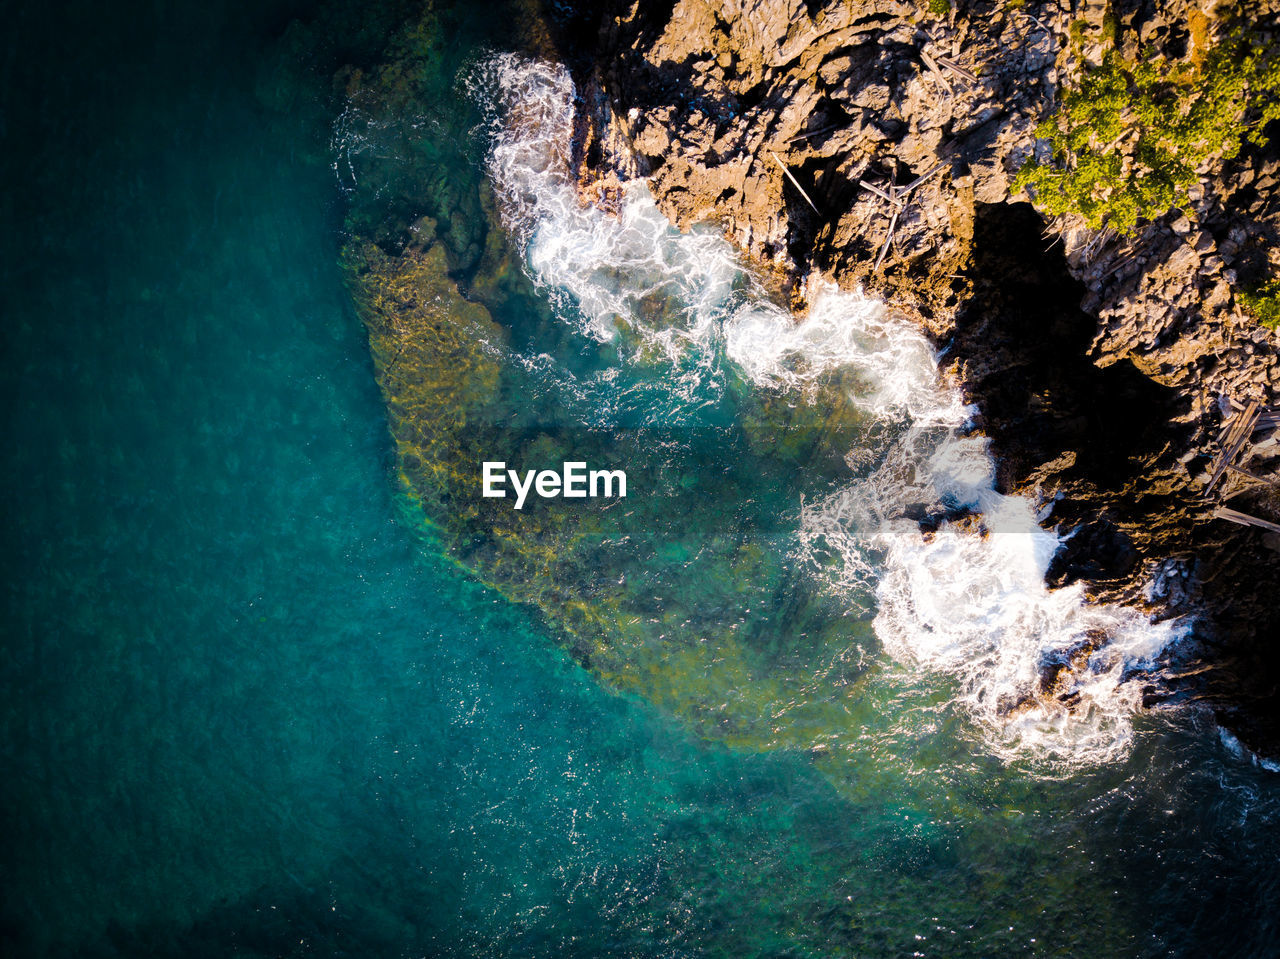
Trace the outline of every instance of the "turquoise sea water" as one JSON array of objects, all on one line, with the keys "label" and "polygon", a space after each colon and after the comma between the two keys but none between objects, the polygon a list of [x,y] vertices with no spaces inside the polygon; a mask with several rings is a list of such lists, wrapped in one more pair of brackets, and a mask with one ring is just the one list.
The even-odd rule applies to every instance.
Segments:
[{"label": "turquoise sea water", "polygon": [[[643,700],[611,693],[559,651],[547,626],[422,547],[394,518],[386,417],[364,336],[337,268],[345,200],[331,168],[332,66],[361,57],[400,15],[349,9],[309,70],[295,67],[286,29],[307,7],[153,6],[78,5],[6,11],[2,66],[3,384],[6,398],[2,710],[0,943],[9,956],[549,956],[1270,955],[1280,950],[1280,782],[1233,752],[1193,713],[1141,717],[1129,757],[1058,778],[992,759],[931,681],[872,687],[854,718],[863,741],[849,756],[850,789],[837,790],[805,754],[739,752],[702,740]],[[485,31],[480,12],[459,44],[459,60]]]}]

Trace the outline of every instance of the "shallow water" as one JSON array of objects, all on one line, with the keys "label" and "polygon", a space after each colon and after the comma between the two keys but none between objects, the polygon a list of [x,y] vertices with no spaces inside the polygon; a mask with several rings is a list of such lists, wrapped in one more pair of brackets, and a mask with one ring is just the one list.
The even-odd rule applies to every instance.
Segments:
[{"label": "shallow water", "polygon": [[[486,587],[397,519],[394,453],[367,343],[338,267],[351,183],[334,175],[333,137],[345,104],[329,96],[331,66],[362,57],[399,17],[331,7],[306,36],[288,23],[313,12],[292,4],[254,15],[208,3],[187,9],[49,8],[10,13],[4,51],[4,385],[7,393],[2,808],[3,939],[7,955],[388,955],[1266,955],[1280,948],[1272,914],[1280,892],[1280,785],[1193,712],[1125,713],[1129,739],[1105,759],[1063,767],[1026,750],[1008,754],[967,703],[972,677],[868,640],[842,734],[825,752],[727,747],[639,693],[619,693],[561,653],[554,622]],[[554,345],[540,369],[556,383],[619,368],[648,399],[617,413],[641,421],[659,400],[685,410],[698,363],[626,366],[624,353],[564,321],[518,278],[500,289],[514,356]],[[484,111],[459,97],[418,139],[426,155],[468,158],[448,196],[463,209],[484,174],[489,139],[463,135]],[[463,17],[437,82],[451,89],[458,69],[479,58],[489,23]],[[746,369],[761,350],[722,346],[712,370]],[[739,342],[777,343],[760,313]],[[312,71],[296,67],[297,51],[315,50]],[[728,406],[695,407],[714,424]],[[778,512],[799,524],[798,500]]]}]

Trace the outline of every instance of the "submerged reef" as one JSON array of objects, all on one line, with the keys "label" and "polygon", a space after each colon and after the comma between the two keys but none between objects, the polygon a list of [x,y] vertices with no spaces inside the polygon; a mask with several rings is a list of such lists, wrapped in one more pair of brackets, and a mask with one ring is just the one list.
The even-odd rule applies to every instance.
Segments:
[{"label": "submerged reef", "polygon": [[[530,360],[570,334],[549,319],[546,301],[535,295],[496,213],[492,187],[461,156],[447,175],[427,151],[368,149],[354,149],[346,272],[370,345],[395,440],[398,499],[404,520],[431,544],[506,596],[541,610],[573,656],[615,688],[640,694],[713,738],[744,748],[820,748],[846,715],[845,701],[862,668],[856,638],[871,628],[812,579],[791,568],[772,542],[794,517],[779,514],[772,504],[795,499],[793,460],[837,463],[860,422],[821,396],[750,391],[730,381],[708,398],[703,415],[683,421],[649,416],[644,401],[590,429],[581,424],[591,414],[568,381],[557,381]],[[571,460],[627,471],[631,495],[625,500],[530,499],[518,513],[511,501],[481,496],[481,464],[494,459],[541,470]],[[362,130],[392,130],[391,118],[433,117],[429,89],[414,89],[402,65],[345,79],[346,96],[369,117]],[[386,198],[400,193],[435,215],[396,222]],[[667,359],[647,353],[622,329],[619,348],[637,345],[642,384],[647,364],[660,379]],[[670,305],[656,292],[644,304],[648,319],[659,324]],[[577,375],[587,381],[604,367],[587,354]],[[419,23],[408,31],[417,40],[445,34]]]},{"label": "submerged reef", "polygon": [[[789,480],[785,459],[754,453],[749,437],[737,430],[696,430],[690,434],[647,426],[591,431],[572,428],[552,395],[517,363],[500,361],[510,335],[481,304],[464,299],[448,272],[445,251],[433,236],[426,246],[414,244],[391,256],[371,242],[348,247],[346,262],[358,309],[366,325],[396,444],[401,507],[409,524],[506,596],[542,609],[577,659],[619,689],[637,692],[716,738],[744,747],[821,746],[821,731],[839,727],[825,712],[837,712],[860,663],[848,659],[852,623],[841,605],[791,570],[769,542],[785,518],[772,515],[768,504]],[[542,467],[577,458],[593,464],[626,464],[633,495],[625,500],[562,501],[531,498],[518,513],[507,499],[482,498],[480,463],[494,458]],[[434,234],[434,224],[418,223],[421,234]],[[664,519],[675,512],[682,518],[678,527]],[[786,724],[775,721],[783,709],[791,713]],[[752,422],[771,415],[763,408]]]}]

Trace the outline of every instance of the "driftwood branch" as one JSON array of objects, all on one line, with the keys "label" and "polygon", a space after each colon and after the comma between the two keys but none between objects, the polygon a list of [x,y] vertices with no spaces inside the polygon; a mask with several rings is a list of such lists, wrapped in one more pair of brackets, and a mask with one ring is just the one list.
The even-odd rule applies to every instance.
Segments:
[{"label": "driftwood branch", "polygon": [[946,166],[946,161],[938,161],[925,173],[919,176],[909,184],[900,190],[903,195],[909,193],[943,170]]},{"label": "driftwood branch", "polygon": [[1250,471],[1234,465],[1228,465],[1226,470],[1250,480],[1273,488],[1279,485],[1275,479],[1260,476]]},{"label": "driftwood branch", "polygon": [[978,77],[969,71],[948,58],[944,57],[938,57],[936,62],[972,84],[978,84]]},{"label": "driftwood branch", "polygon": [[924,173],[905,186],[899,187],[891,181],[885,190],[865,180],[860,180],[858,185],[887,201],[890,207],[891,213],[886,240],[880,250],[872,272],[879,272],[893,241],[899,216],[906,204],[910,193],[947,167],[946,161],[940,160]]},{"label": "driftwood branch", "polygon": [[904,203],[907,195],[945,169],[948,161],[939,160],[923,174],[917,177],[906,186],[900,187],[890,185],[887,191],[876,185],[866,180],[859,180],[859,186],[873,193],[893,205],[901,207]]},{"label": "driftwood branch", "polygon": [[821,216],[820,212],[812,200],[807,193],[784,163],[773,150],[768,151],[785,175],[796,188],[815,213]]},{"label": "driftwood branch", "polygon": [[880,188],[865,180],[859,180],[860,186],[877,195],[891,204],[898,204],[901,202],[897,197],[886,192]]},{"label": "driftwood branch", "polygon": [[951,85],[942,72],[937,61],[936,61],[925,51],[921,49],[919,54],[926,67],[934,74],[935,78],[939,81],[949,94],[954,95],[954,91]]},{"label": "driftwood branch", "polygon": [[1022,9],[1022,13],[1033,21],[1052,37],[1054,36],[1054,32],[1038,18]]},{"label": "driftwood branch", "polygon": [[1237,413],[1220,442],[1221,450],[1203,494],[1207,499],[1214,487],[1229,467],[1233,465],[1241,449],[1253,432],[1262,411],[1261,404],[1252,399],[1245,409]]},{"label": "driftwood branch", "polygon": [[1274,532],[1280,532],[1280,525],[1242,512],[1225,507],[1218,507],[1213,514],[1216,518],[1224,519],[1241,525],[1258,527]]},{"label": "driftwood branch", "polygon": [[899,213],[899,209],[895,208],[889,223],[888,234],[884,244],[881,249],[876,262],[873,268],[873,272],[879,272],[881,266],[893,240]]},{"label": "driftwood branch", "polygon": [[839,128],[839,124],[833,124],[814,131],[801,134],[788,139],[786,143],[792,143],[818,136],[824,133],[830,132]]}]

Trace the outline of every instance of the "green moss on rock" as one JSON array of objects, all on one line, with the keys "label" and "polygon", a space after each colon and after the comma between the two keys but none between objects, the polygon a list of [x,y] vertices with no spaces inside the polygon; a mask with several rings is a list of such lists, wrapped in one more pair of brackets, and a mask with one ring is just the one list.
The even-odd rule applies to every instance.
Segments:
[{"label": "green moss on rock", "polygon": [[1273,330],[1280,329],[1280,280],[1273,280],[1250,290],[1241,291],[1239,295],[1240,301],[1252,316],[1262,325]]},{"label": "green moss on rock", "polygon": [[1086,71],[1077,87],[1066,92],[1058,111],[1038,127],[1036,135],[1051,142],[1052,159],[1045,163],[1031,159],[1018,174],[1015,187],[1030,192],[1038,208],[1050,215],[1076,214],[1095,230],[1106,225],[1120,232],[1131,232],[1141,220],[1151,220],[1188,201],[1188,192],[1210,160],[1236,156],[1246,136],[1258,143],[1264,142],[1264,125],[1280,116],[1280,58],[1273,47],[1239,32],[1196,63],[1177,63],[1151,56],[1129,62],[1113,51],[1107,54],[1100,67]]}]

